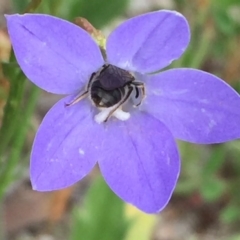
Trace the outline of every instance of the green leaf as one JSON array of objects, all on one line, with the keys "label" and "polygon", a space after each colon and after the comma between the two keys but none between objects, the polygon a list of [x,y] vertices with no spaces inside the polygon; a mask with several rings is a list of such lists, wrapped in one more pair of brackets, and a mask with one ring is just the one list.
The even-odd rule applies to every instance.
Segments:
[{"label": "green leaf", "polygon": [[229,240],[240,240],[240,238],[239,234],[235,234],[230,237],[229,236]]},{"label": "green leaf", "polygon": [[20,1],[16,0],[12,0],[13,2],[14,9],[19,13],[32,13],[36,11],[40,4],[41,4],[42,0],[32,0],[28,1],[26,0]]},{"label": "green leaf", "polygon": [[73,226],[70,240],[77,240],[81,239],[92,240],[100,239],[109,240],[123,240],[127,230],[127,223],[125,219],[124,212],[124,202],[121,200],[111,191],[102,178],[98,178],[92,186],[87,194],[84,202],[84,206],[80,209],[75,209],[73,213]]},{"label": "green leaf", "polygon": [[208,160],[204,166],[203,170],[202,171],[202,176],[205,178],[211,177],[212,175],[216,174],[216,172],[220,169],[223,164],[225,160],[226,154],[225,147],[224,149],[223,145],[219,145],[221,146],[213,146],[211,155]]},{"label": "green leaf", "polygon": [[240,4],[239,0],[224,0],[218,1],[220,0],[215,0],[212,4],[212,14],[218,28],[222,33],[231,36],[236,34],[240,32],[240,25],[238,20],[237,22],[235,18],[234,18],[232,10],[234,10],[234,12],[238,11],[238,13],[240,8]]},{"label": "green leaf", "polygon": [[240,5],[240,4],[239,0],[220,0],[222,1],[217,0],[213,0],[212,5],[214,8],[218,8],[225,9],[225,11],[227,7],[234,5]]},{"label": "green leaf", "polygon": [[13,7],[16,12],[20,13],[24,12],[24,11],[29,3],[32,1],[29,0],[12,0]]},{"label": "green leaf", "polygon": [[124,13],[125,10],[127,6],[128,0],[116,0],[112,1],[106,0],[81,0],[77,1],[65,1],[65,6],[64,8],[66,9],[68,3],[68,8],[69,12],[68,16],[75,18],[76,17],[83,17],[87,19],[94,27],[99,28],[100,28],[105,25],[118,16]]},{"label": "green leaf", "polygon": [[176,187],[175,192],[175,193],[183,195],[189,195],[193,193],[196,189],[198,186],[198,181],[194,181],[190,179],[192,178],[184,179],[183,180],[180,176],[180,179]]},{"label": "green leaf", "polygon": [[[87,19],[95,28],[100,28],[107,24],[112,20],[118,16],[123,14],[128,4],[128,0],[116,0],[112,1],[106,0],[70,0],[66,1],[62,0],[52,0],[48,1],[46,0],[42,0],[41,5],[37,8],[37,12],[54,15],[64,18],[71,21],[77,17],[83,17]],[[12,0],[14,8],[16,12],[23,13],[32,2],[37,2],[40,0]]]},{"label": "green leaf", "polygon": [[206,178],[202,184],[201,183],[200,192],[201,194],[204,199],[209,202],[212,202],[216,200],[222,196],[224,192],[226,187],[223,181],[219,179],[215,178]]},{"label": "green leaf", "polygon": [[240,211],[239,206],[237,206],[234,204],[229,204],[229,206],[228,206],[223,210],[222,211],[220,215],[221,220],[225,223],[229,224],[235,221],[240,219]]}]

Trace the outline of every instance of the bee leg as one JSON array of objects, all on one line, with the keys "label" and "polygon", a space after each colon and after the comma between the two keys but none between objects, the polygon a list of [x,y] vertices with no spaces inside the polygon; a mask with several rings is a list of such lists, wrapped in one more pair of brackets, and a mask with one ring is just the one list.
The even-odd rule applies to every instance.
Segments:
[{"label": "bee leg", "polygon": [[139,88],[135,86],[134,85],[136,93],[135,96],[136,100],[139,96]]},{"label": "bee leg", "polygon": [[89,91],[85,91],[85,92],[79,95],[75,98],[69,103],[65,103],[65,106],[68,107],[73,105],[80,101],[87,96]]},{"label": "bee leg", "polygon": [[139,93],[139,89],[141,89],[142,95],[141,99],[139,103],[134,105],[134,107],[136,107],[140,106],[142,102],[146,95],[145,91],[145,87],[144,83],[138,82],[134,82],[131,84],[135,87],[136,93],[135,98],[138,98],[140,94]]},{"label": "bee leg", "polygon": [[111,109],[107,117],[104,121],[105,122],[107,122],[114,112],[124,103],[128,100],[133,90],[133,87],[131,86],[128,87],[128,92],[127,92],[122,100]]},{"label": "bee leg", "polygon": [[90,87],[91,87],[92,82],[94,79],[94,77],[96,73],[94,71],[91,76],[87,86],[87,90],[83,93],[82,93],[75,98],[69,103],[66,103],[65,105],[66,107],[71,106],[75,104],[80,101],[88,95]]}]

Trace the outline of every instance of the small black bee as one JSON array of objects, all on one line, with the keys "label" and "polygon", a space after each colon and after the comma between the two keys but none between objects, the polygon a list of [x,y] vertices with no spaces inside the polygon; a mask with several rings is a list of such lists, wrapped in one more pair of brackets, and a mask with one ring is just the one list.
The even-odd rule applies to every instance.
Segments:
[{"label": "small black bee", "polygon": [[79,101],[88,95],[90,95],[90,98],[93,102],[96,107],[101,108],[108,108],[112,107],[111,111],[110,111],[108,116],[105,121],[106,122],[115,111],[127,101],[130,97],[135,88],[135,96],[136,100],[140,95],[139,91],[140,89],[142,93],[142,98],[139,103],[134,106],[138,106],[141,104],[142,100],[145,95],[145,88],[143,82],[136,82],[134,76],[127,71],[117,67],[110,64],[105,64],[97,73],[93,73],[91,77],[87,86],[87,90],[79,96],[69,104],[66,105],[69,106]]}]

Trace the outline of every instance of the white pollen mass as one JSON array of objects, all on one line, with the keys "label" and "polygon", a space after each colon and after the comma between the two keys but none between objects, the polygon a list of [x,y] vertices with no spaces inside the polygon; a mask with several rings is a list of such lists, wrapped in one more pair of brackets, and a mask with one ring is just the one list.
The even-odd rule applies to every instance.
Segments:
[{"label": "white pollen mass", "polygon": [[[112,109],[113,108],[105,108],[104,109],[100,109],[101,111],[96,115],[95,115],[94,119],[98,124],[102,123],[106,120],[109,115],[109,114]],[[130,117],[130,113],[126,112],[125,112],[120,108],[119,108],[111,115],[122,121],[125,121],[129,119]]]},{"label": "white pollen mass", "polygon": [[121,109],[117,109],[113,114],[113,116],[122,121],[125,121],[129,119],[130,117],[130,113],[129,112],[125,112]]}]

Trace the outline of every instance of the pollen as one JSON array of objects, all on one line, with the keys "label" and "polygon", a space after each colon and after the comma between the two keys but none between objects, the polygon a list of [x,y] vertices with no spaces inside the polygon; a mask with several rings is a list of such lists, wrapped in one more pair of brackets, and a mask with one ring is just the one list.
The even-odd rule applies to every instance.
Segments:
[{"label": "pollen", "polygon": [[[113,108],[102,108],[99,113],[95,115],[94,120],[98,123],[100,124],[101,123],[105,122],[108,118],[110,113],[112,109]],[[113,116],[119,120],[124,121],[128,120],[130,117],[130,113],[128,112],[123,111],[121,108],[119,108],[113,112],[112,115]]]}]

